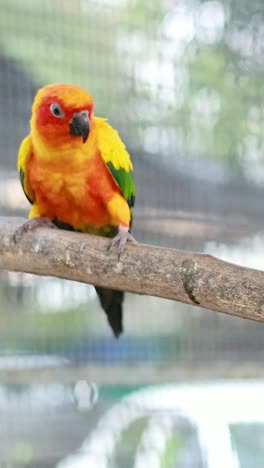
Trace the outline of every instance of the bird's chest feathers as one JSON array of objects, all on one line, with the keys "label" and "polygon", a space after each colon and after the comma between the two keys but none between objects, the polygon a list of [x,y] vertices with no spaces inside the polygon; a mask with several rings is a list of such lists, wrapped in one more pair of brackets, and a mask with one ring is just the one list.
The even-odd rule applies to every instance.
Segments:
[{"label": "bird's chest feathers", "polygon": [[[47,170],[47,168],[39,166],[36,171],[35,178],[38,184],[38,191],[42,193],[44,197],[49,199],[52,202],[61,204],[70,202],[81,207],[83,203],[87,204],[87,197],[93,197],[92,188],[94,184],[93,171],[89,170],[85,167],[79,169],[75,168],[71,168],[69,171],[61,169],[53,169],[53,171]],[[94,175],[97,178],[96,172]]]},{"label": "bird's chest feathers", "polygon": [[35,161],[32,167],[31,174],[31,180],[33,188],[36,194],[38,204],[49,209],[50,216],[56,216],[62,220],[71,224],[77,225],[84,223],[94,225],[100,225],[108,222],[104,200],[108,190],[108,185],[107,168],[103,166],[100,160],[95,158],[86,162],[73,164],[69,167],[56,167],[56,165],[51,166]]},{"label": "bird's chest feathers", "polygon": [[80,207],[85,198],[87,199],[89,192],[89,178],[86,174],[85,178],[82,173],[78,172],[72,172],[68,174],[60,171],[58,172],[55,171],[51,174],[44,171],[39,170],[39,178],[40,190],[44,192],[44,195],[52,201],[61,203],[70,201],[75,204],[75,203]]}]

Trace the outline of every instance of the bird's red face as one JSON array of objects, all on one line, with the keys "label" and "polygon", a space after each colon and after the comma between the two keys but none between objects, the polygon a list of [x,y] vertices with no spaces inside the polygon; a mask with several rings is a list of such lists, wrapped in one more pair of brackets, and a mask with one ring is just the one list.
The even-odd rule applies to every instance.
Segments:
[{"label": "bird's red face", "polygon": [[93,111],[94,104],[91,96],[84,90],[78,86],[67,84],[53,84],[45,87],[39,90],[34,100],[32,108],[32,113],[31,126],[32,132],[36,131],[47,142],[52,145],[75,144],[81,144],[87,141],[92,123]]}]

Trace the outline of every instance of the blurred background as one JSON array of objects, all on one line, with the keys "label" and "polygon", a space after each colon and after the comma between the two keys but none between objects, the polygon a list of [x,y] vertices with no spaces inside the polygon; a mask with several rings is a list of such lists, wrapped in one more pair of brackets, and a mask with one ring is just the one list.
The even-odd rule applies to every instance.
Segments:
[{"label": "blurred background", "polygon": [[[0,215],[26,215],[29,207],[19,183],[16,168],[17,148],[28,131],[32,100],[38,87],[55,81],[79,83],[95,97],[97,115],[107,117],[119,131],[131,153],[134,162],[137,196],[134,218],[134,235],[141,242],[208,253],[241,265],[263,269],[264,255],[263,185],[264,181],[264,4],[262,0],[80,0],[23,0],[0,0]],[[264,450],[264,416],[262,408],[264,340],[263,325],[175,302],[127,294],[125,306],[125,335],[114,341],[92,287],[51,278],[0,272],[0,468],[121,468],[125,467],[196,468],[263,468]]]}]

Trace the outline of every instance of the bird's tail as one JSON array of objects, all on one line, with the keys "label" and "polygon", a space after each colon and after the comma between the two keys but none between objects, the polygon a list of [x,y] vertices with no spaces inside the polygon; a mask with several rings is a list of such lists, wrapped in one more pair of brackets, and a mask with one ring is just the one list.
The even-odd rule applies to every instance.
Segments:
[{"label": "bird's tail", "polygon": [[124,297],[124,292],[96,286],[95,288],[99,298],[101,305],[105,312],[107,316],[108,321],[111,327],[116,338],[123,332],[123,328],[122,305]]}]

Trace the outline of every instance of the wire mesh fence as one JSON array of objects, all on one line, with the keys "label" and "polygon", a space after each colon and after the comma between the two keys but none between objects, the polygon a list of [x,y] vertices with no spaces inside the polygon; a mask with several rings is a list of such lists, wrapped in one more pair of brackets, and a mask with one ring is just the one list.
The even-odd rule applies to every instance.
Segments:
[{"label": "wire mesh fence", "polygon": [[[28,131],[32,100],[38,87],[53,82],[73,82],[86,88],[95,98],[95,113],[108,119],[119,132],[129,149],[134,163],[137,194],[133,230],[137,240],[171,247],[210,253],[247,266],[263,268],[263,142],[263,53],[263,1],[195,0],[143,2],[139,0],[59,0],[42,2],[38,0],[0,0],[0,178],[0,210],[2,215],[26,215],[30,206],[22,192],[16,171],[17,148]],[[125,305],[125,334],[118,342],[112,338],[92,287],[54,279],[2,272],[0,279],[0,379],[11,384],[35,384],[45,376],[45,385],[53,385],[59,376],[73,385],[77,378],[96,377],[98,385],[113,383],[137,385],[165,380],[249,375],[262,376],[262,362],[264,343],[262,326],[189,306],[153,298],[127,295]],[[67,447],[67,441],[52,458],[35,459],[33,451],[22,440],[0,452],[0,466],[50,466],[75,447]],[[83,432],[88,429],[81,414],[72,425],[77,446],[77,426],[83,423]],[[25,415],[34,418],[34,408],[29,407]],[[8,434],[14,425],[7,415]],[[70,368],[68,375],[57,372]]]}]

